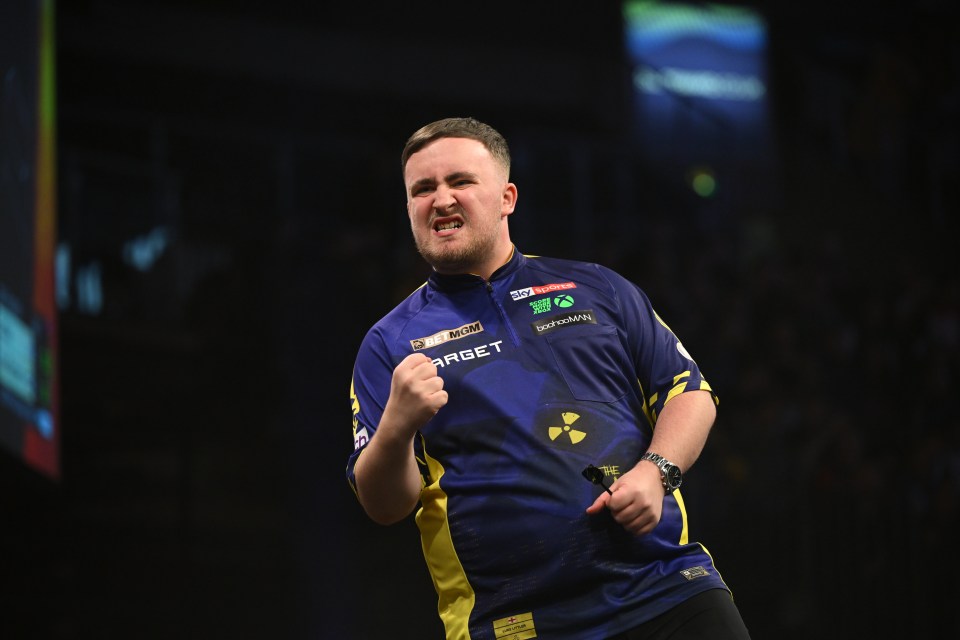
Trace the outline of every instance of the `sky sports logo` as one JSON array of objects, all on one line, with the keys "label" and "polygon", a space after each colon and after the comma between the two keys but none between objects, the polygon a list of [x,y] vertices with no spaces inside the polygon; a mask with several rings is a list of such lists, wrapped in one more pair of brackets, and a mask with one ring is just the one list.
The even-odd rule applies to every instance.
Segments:
[{"label": "sky sports logo", "polygon": [[556,283],[529,287],[512,291],[510,293],[511,298],[515,301],[524,299],[532,296],[577,288],[575,282],[567,282],[565,283]]},{"label": "sky sports logo", "polygon": [[573,311],[559,314],[540,320],[535,320],[531,325],[537,335],[542,335],[558,329],[579,324],[597,324],[593,310],[587,310],[583,311]]}]

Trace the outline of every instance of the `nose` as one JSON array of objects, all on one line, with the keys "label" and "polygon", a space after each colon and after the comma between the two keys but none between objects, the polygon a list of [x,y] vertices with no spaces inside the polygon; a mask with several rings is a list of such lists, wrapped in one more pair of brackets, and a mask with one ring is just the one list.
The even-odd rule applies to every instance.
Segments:
[{"label": "nose", "polygon": [[456,200],[453,194],[453,190],[445,185],[441,185],[436,188],[434,194],[433,207],[438,211],[443,212],[447,211],[456,204]]}]

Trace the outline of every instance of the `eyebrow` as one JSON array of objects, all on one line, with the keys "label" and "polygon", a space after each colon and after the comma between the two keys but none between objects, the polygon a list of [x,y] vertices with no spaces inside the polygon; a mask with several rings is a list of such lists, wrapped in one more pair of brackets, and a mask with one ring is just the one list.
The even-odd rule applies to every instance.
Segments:
[{"label": "eyebrow", "polygon": [[[475,180],[477,179],[477,175],[471,172],[465,171],[459,171],[446,175],[444,178],[444,182],[451,183],[463,178],[467,178]],[[411,185],[411,192],[421,187],[428,186],[432,186],[436,184],[436,180],[432,178],[425,178],[418,180]]]}]

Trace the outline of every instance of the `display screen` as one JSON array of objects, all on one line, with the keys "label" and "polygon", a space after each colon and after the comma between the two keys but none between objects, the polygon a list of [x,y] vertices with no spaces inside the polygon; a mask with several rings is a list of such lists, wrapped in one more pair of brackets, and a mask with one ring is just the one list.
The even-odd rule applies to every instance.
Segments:
[{"label": "display screen", "polygon": [[55,210],[55,128],[53,0],[6,0],[0,4],[0,446],[40,472],[56,479],[59,475],[59,439],[57,367],[57,333],[54,274],[54,258],[56,239]]},{"label": "display screen", "polygon": [[706,3],[689,4],[644,0],[628,0],[624,5],[625,42],[631,70],[632,94],[636,128],[645,144],[653,153],[663,154],[720,138],[734,139],[739,152],[761,151],[767,139],[768,92],[766,67],[767,27],[761,16],[751,9]]}]

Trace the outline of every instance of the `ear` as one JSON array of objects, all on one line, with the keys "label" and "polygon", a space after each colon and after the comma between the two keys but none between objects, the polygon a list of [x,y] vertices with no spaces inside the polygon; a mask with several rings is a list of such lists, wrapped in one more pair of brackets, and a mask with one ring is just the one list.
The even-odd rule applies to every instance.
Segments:
[{"label": "ear", "polygon": [[502,193],[501,210],[501,214],[505,216],[511,214],[515,208],[518,195],[517,186],[513,183],[507,183]]}]

